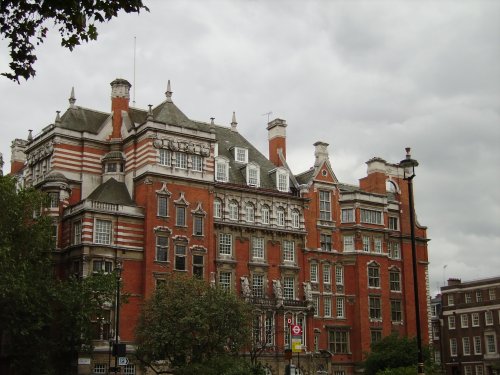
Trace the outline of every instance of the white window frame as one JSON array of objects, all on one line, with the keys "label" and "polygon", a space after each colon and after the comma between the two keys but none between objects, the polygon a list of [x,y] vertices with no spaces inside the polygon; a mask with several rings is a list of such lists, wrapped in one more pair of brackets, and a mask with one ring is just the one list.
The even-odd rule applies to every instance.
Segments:
[{"label": "white window frame", "polygon": [[330,317],[332,316],[331,303],[331,296],[324,296],[323,299],[323,309],[324,317]]},{"label": "white window frame", "polygon": [[[162,262],[167,262],[168,260],[169,244],[169,236],[165,234],[161,233],[157,233],[155,243],[156,241],[155,252],[155,261]],[[161,259],[158,255],[160,251],[164,251],[165,259]],[[166,240],[166,244],[162,243],[161,242],[160,238]]]},{"label": "white window frame", "polygon": [[[399,230],[399,221],[398,217],[394,216],[389,216],[388,221],[388,226],[390,230]],[[394,224],[395,222],[395,226]]]},{"label": "white window frame", "polygon": [[215,165],[215,171],[214,178],[215,176],[215,181],[220,182],[228,182],[229,170],[229,161],[225,158],[216,158]]},{"label": "white window frame", "polygon": [[468,314],[461,314],[460,317],[461,324],[461,328],[468,328],[469,324]]},{"label": "white window frame", "polygon": [[371,288],[380,288],[381,284],[381,279],[380,266],[372,263],[368,265],[367,269],[368,279],[368,287]]},{"label": "white window frame", "polygon": [[175,163],[174,167],[176,168],[183,169],[187,169],[187,154],[183,152],[178,151],[176,152],[175,153]]},{"label": "white window frame", "polygon": [[255,208],[253,204],[249,203],[248,202],[245,206],[245,216],[246,222],[253,223],[255,220]]},{"label": "white window frame", "polygon": [[239,206],[237,202],[233,200],[229,202],[229,219],[234,221],[238,221],[239,219]]},{"label": "white window frame", "polygon": [[300,214],[298,210],[297,209],[293,209],[291,213],[291,217],[292,227],[296,229],[298,229],[300,226]]},{"label": "white window frame", "polygon": [[76,220],[78,221],[73,222],[73,245],[80,245],[82,242],[82,221],[80,220]]},{"label": "white window frame", "polygon": [[249,186],[260,187],[260,167],[254,163],[250,163],[246,168],[246,179],[247,183]]},{"label": "white window frame", "polygon": [[289,190],[289,172],[284,169],[278,169],[276,172],[276,185],[278,190],[282,192],[288,192]]},{"label": "white window frame", "polygon": [[470,339],[469,337],[462,337],[462,347],[463,355],[466,356],[471,354]]},{"label": "white window frame", "polygon": [[395,292],[401,292],[401,273],[399,270],[395,269],[391,269],[389,272],[390,290],[390,291]]},{"label": "white window frame", "polygon": [[336,300],[336,317],[339,318],[345,318],[345,298],[343,297],[337,297]]},{"label": "white window frame", "polygon": [[187,226],[187,207],[183,205],[176,205],[175,208],[175,225],[183,227]]},{"label": "white window frame", "polygon": [[331,219],[331,191],[321,190],[319,190],[318,194],[319,202],[319,206],[320,220],[330,221]]},{"label": "white window frame", "polygon": [[214,201],[214,218],[222,218],[222,209],[223,203],[222,205],[222,200],[218,198],[215,198]]},{"label": "white window frame", "polygon": [[382,239],[383,238],[378,237],[374,237],[374,252],[378,254],[380,254],[383,252]]},{"label": "white window frame", "polygon": [[472,327],[479,327],[480,323],[479,319],[479,313],[476,312],[471,314],[471,321]]},{"label": "white window frame", "polygon": [[474,353],[475,355],[479,355],[482,354],[482,343],[481,336],[475,336],[473,337]]},{"label": "white window frame", "polygon": [[232,240],[232,234],[226,233],[219,233],[219,247],[218,251],[219,255],[224,256],[231,256],[232,254],[233,241]]},{"label": "white window frame", "polygon": [[233,288],[231,288],[232,278],[232,273],[230,272],[224,271],[220,271],[219,274],[218,283],[219,287],[227,291],[229,291]]},{"label": "white window frame", "polygon": [[[113,235],[112,221],[110,220],[96,218],[94,224],[94,244],[109,245],[112,243],[112,233]],[[102,226],[105,222],[105,227]]]},{"label": "white window frame", "polygon": [[494,289],[489,289],[488,292],[489,300],[492,301],[490,300],[495,300],[496,298],[496,290]]},{"label": "white window frame", "polygon": [[295,281],[294,277],[290,276],[285,276],[283,279],[283,298],[286,300],[294,300],[295,298]]},{"label": "white window frame", "polygon": [[363,251],[366,252],[370,252],[371,250],[371,244],[370,242],[371,238],[369,236],[365,235],[362,236]]},{"label": "white window frame", "polygon": [[331,282],[331,268],[330,264],[323,264],[322,270],[323,274],[323,283],[329,285]]},{"label": "white window frame", "polygon": [[485,341],[486,354],[495,354],[497,353],[497,349],[496,336],[494,333],[487,333],[484,335]]},{"label": "white window frame", "polygon": [[172,165],[171,160],[172,162],[172,154],[170,150],[164,149],[159,149],[158,154],[158,163],[163,166],[170,166]]},{"label": "white window frame", "polygon": [[284,240],[283,241],[283,258],[284,262],[294,263],[295,261],[295,245],[294,241]]},{"label": "white window frame", "polygon": [[252,291],[253,297],[261,298],[264,297],[264,284],[265,286],[264,277],[265,279],[264,274],[255,274],[255,272],[252,276]]},{"label": "white window frame", "polygon": [[341,210],[341,223],[351,223],[355,222],[355,213],[354,208],[344,208],[342,209]]},{"label": "white window frame", "polygon": [[490,326],[493,325],[493,312],[490,310],[488,310],[484,312],[485,318],[485,324],[486,326]]},{"label": "white window frame", "polygon": [[382,211],[371,209],[361,208],[360,211],[360,221],[363,223],[381,225],[383,224],[383,215]]},{"label": "white window frame", "polygon": [[255,259],[263,259],[265,258],[264,239],[265,238],[259,237],[252,237],[252,258]]},{"label": "white window frame", "polygon": [[313,297],[312,302],[314,310],[314,316],[316,317],[320,316],[320,298],[319,294],[314,294]]},{"label": "white window frame", "polygon": [[478,290],[477,292],[476,290],[476,302],[483,302],[482,290]]},{"label": "white window frame", "polygon": [[344,235],[343,238],[343,250],[344,252],[353,251],[355,250],[354,245],[354,235]]},{"label": "white window frame", "polygon": [[192,171],[201,172],[203,171],[203,157],[200,155],[193,154],[195,155],[191,155],[191,169]]},{"label": "white window frame", "polygon": [[448,306],[454,306],[454,295],[452,294],[448,294],[447,296],[447,300]]},{"label": "white window frame", "polygon": [[240,147],[234,147],[234,159],[236,162],[243,163],[248,163],[248,149],[247,149]]},{"label": "white window frame", "polygon": [[285,226],[285,210],[281,207],[276,210],[276,224],[279,226]]},{"label": "white window frame", "polygon": [[196,215],[193,215],[193,235],[196,236],[203,236],[204,234],[204,219],[203,215],[198,214],[194,214]]},{"label": "white window frame", "polygon": [[265,205],[264,204],[261,208],[261,220],[262,224],[269,224],[270,222],[270,210],[269,206]]},{"label": "white window frame", "polygon": [[451,338],[449,339],[450,347],[450,356],[455,357],[458,355],[458,350],[457,339],[455,338]]},{"label": "white window frame", "polygon": [[336,265],[335,268],[335,277],[336,285],[344,285],[344,269],[342,265]]},{"label": "white window frame", "polygon": [[456,328],[456,320],[454,315],[449,315],[448,318],[448,329],[451,330]]},{"label": "white window frame", "polygon": [[311,283],[318,283],[318,264],[316,263],[311,263],[310,266],[310,279]]}]

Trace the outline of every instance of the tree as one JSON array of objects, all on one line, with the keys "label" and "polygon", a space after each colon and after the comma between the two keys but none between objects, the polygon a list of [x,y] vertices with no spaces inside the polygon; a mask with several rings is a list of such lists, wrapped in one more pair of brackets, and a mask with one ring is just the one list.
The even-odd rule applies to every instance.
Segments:
[{"label": "tree", "polygon": [[[417,355],[417,343],[415,338],[399,337],[397,333],[385,337],[380,341],[372,344],[371,351],[368,355],[364,363],[364,371],[366,375],[398,375],[415,374],[417,369],[418,356]],[[436,374],[435,367],[431,362],[428,348],[424,348],[423,353],[425,364],[425,374]]]},{"label": "tree", "polygon": [[[47,198],[44,194],[32,189],[16,191],[16,180],[9,176],[0,176],[0,205],[2,212],[0,216],[0,373],[33,374],[68,374],[79,350],[91,348],[92,329],[91,316],[100,314],[104,304],[113,299],[115,288],[115,275],[98,275],[80,280],[75,279],[59,280],[55,277],[52,256],[51,218],[44,216],[42,208],[47,202]],[[33,213],[38,211],[42,214],[34,218]]]},{"label": "tree", "polygon": [[96,24],[108,21],[117,16],[119,11],[124,11],[128,13],[138,13],[142,10],[149,10],[140,0],[16,0],[1,0],[0,5],[0,34],[9,41],[9,52],[12,60],[9,65],[11,72],[1,73],[6,77],[19,83],[19,77],[26,79],[35,76],[36,72],[33,66],[37,58],[35,52],[35,45],[42,44],[47,35],[48,29],[47,25],[51,20],[57,28],[61,36],[61,45],[71,50],[78,45],[89,40],[96,40],[98,35]]},{"label": "tree", "polygon": [[237,296],[218,287],[212,287],[200,279],[178,276],[170,276],[152,295],[146,302],[141,313],[136,331],[137,357],[142,364],[150,368],[158,374],[163,373],[173,373],[189,366],[195,366],[199,364],[216,363],[218,358],[227,358],[227,356],[236,356],[239,351],[247,345],[250,336],[251,314],[251,307]]}]

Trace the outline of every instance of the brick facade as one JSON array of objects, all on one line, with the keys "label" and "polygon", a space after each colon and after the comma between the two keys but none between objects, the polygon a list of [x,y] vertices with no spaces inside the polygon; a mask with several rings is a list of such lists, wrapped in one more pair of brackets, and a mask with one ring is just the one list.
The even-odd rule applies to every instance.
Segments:
[{"label": "brick facade", "polygon": [[[293,358],[304,374],[326,373],[340,375],[353,374],[373,341],[394,332],[413,337],[416,329],[407,186],[400,167],[379,158],[368,160],[368,173],[357,186],[339,183],[330,163],[327,143],[315,142],[313,167],[294,176],[286,162],[286,121],[277,118],[269,123],[269,158],[265,157],[239,133],[235,115],[230,126],[194,121],[185,116],[173,102],[169,83],[164,102],[145,111],[128,107],[129,82],[119,79],[112,82],[112,113],[104,113],[76,106],[73,92],[68,110],[32,139],[14,141],[12,173],[19,176],[20,185],[37,187],[56,197],[57,207],[50,211],[58,231],[58,245],[55,253],[61,275],[75,273],[84,277],[99,269],[107,271],[121,263],[125,291],[130,294],[129,303],[122,307],[120,317],[120,339],[133,351],[135,323],[141,304],[169,272],[195,275],[229,289],[256,305],[254,334],[265,348],[259,358],[273,375],[284,374],[283,350],[290,344],[288,321],[303,326],[303,353]],[[416,228],[421,320],[421,327],[427,327],[427,245],[426,228],[417,224]],[[91,373],[95,365],[108,365],[108,338],[113,336],[113,313],[112,309],[96,342],[96,353],[89,364],[80,365],[80,373]],[[428,332],[422,332],[424,343],[428,342]]]}]

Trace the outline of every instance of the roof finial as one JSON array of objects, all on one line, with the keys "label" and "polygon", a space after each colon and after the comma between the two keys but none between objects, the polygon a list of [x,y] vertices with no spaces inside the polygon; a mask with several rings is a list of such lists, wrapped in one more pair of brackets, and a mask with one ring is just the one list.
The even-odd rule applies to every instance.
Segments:
[{"label": "roof finial", "polygon": [[153,118],[152,106],[150,103],[148,106],[149,108],[147,116],[147,120],[152,120]]},{"label": "roof finial", "polygon": [[211,123],[209,124],[214,125],[214,121],[215,119],[216,118],[212,117],[210,118],[211,122]]},{"label": "roof finial", "polygon": [[56,112],[55,124],[59,124],[61,123],[60,112],[59,110],[57,111]]},{"label": "roof finial", "polygon": [[168,102],[172,102],[171,95],[172,97],[172,94],[170,80],[168,80],[167,87],[167,91],[165,92],[166,96]]},{"label": "roof finial", "polygon": [[32,131],[34,130],[30,129],[27,131],[29,131],[28,138],[27,136],[28,141],[32,141],[33,140]]},{"label": "roof finial", "polygon": [[231,126],[231,130],[233,131],[237,131],[237,124],[238,124],[236,120],[235,112],[233,111]]},{"label": "roof finial", "polygon": [[74,87],[72,87],[70,96],[69,100],[70,106],[70,108],[75,108],[75,104],[76,100],[75,96]]}]

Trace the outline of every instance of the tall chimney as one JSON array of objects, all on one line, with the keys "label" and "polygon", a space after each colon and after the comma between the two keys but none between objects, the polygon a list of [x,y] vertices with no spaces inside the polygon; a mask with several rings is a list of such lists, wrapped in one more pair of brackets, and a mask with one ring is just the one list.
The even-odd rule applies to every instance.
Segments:
[{"label": "tall chimney", "polygon": [[314,152],[315,157],[315,161],[314,165],[315,167],[319,166],[322,162],[329,159],[328,148],[329,144],[324,142],[318,141],[312,145],[316,146],[315,147],[315,154]]},{"label": "tall chimney", "polygon": [[287,125],[285,120],[277,118],[268,123],[267,129],[268,131],[269,153],[269,159],[274,165],[279,166],[283,165],[280,159],[279,154],[280,150],[284,159],[286,160],[286,129]]},{"label": "tall chimney", "polygon": [[11,144],[11,169],[10,173],[14,175],[22,169],[26,160],[26,156],[25,151],[28,145],[28,141],[23,139],[14,139]]},{"label": "tall chimney", "polygon": [[122,111],[128,112],[129,108],[130,90],[131,84],[127,80],[123,79],[116,79],[110,83],[112,88],[111,95],[112,106],[111,107],[113,118],[113,129],[110,139],[117,139],[121,138]]}]

